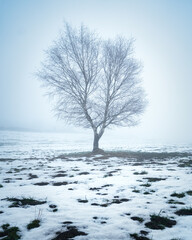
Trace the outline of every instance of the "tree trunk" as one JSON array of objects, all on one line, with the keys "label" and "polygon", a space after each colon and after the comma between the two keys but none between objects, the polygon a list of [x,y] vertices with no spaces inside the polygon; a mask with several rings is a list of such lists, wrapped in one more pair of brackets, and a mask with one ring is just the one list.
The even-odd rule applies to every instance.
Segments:
[{"label": "tree trunk", "polygon": [[103,150],[99,148],[99,141],[102,136],[104,132],[104,128],[100,130],[98,134],[97,132],[98,131],[94,129],[93,132],[94,130],[94,136],[93,147],[93,151],[91,151],[95,154],[104,154],[104,151]]},{"label": "tree trunk", "polygon": [[99,138],[100,140],[98,133],[96,132],[94,132],[94,136],[93,147],[93,152],[97,152],[99,149]]}]

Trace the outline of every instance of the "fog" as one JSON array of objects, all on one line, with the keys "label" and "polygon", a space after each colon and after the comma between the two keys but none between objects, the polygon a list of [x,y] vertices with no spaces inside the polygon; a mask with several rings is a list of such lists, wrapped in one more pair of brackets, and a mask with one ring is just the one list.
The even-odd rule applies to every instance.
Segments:
[{"label": "fog", "polygon": [[34,73],[38,70],[45,56],[44,52],[57,37],[63,26],[63,22],[67,21],[74,26],[79,26],[82,22],[92,30],[96,30],[102,37],[109,38],[118,35],[135,38],[135,56],[142,61],[144,67],[142,73],[143,85],[146,92],[149,104],[137,127],[130,128],[116,128],[112,130],[108,130],[105,134],[133,139],[137,142],[152,140],[151,141],[192,143],[192,132],[191,128],[192,116],[192,93],[192,83],[191,79],[192,73],[192,30],[191,26],[192,20],[192,1],[166,0],[162,1],[144,0],[95,0],[91,1],[85,0],[40,0],[7,0],[0,0],[0,51],[1,55],[0,62],[0,129],[13,129],[40,131],[82,132],[84,130],[67,126],[63,120],[57,120],[52,110],[53,105],[51,100],[45,96],[46,91],[41,86]]}]

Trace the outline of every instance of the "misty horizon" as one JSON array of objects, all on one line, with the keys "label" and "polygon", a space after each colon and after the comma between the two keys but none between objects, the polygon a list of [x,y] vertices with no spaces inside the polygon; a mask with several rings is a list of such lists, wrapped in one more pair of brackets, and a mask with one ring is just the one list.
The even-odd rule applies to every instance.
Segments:
[{"label": "misty horizon", "polygon": [[[146,112],[142,115],[138,126],[129,128],[118,128],[108,131],[117,134],[117,139],[124,135],[139,139],[154,139],[166,142],[192,142],[192,133],[191,129],[192,113],[191,106],[192,98],[191,91],[192,87],[191,76],[191,61],[192,51],[191,46],[192,34],[190,26],[192,5],[191,1],[168,1],[146,1],[119,1],[91,2],[84,0],[80,2],[74,1],[56,1],[56,5],[51,1],[11,1],[0,1],[0,21],[1,33],[0,48],[3,56],[1,60],[0,85],[0,130],[13,130],[63,132],[83,132],[82,128],[75,128],[71,125],[67,125],[64,120],[58,120],[54,115],[52,102],[45,96],[46,90],[41,88],[41,84],[34,75],[44,59],[44,51],[50,47],[62,29],[64,20],[69,21],[74,27],[78,27],[82,22],[92,30],[96,30],[104,38],[112,38],[118,35],[135,38],[135,57],[141,60],[143,65],[142,79],[149,103]],[[108,8],[108,12],[104,11]]]}]

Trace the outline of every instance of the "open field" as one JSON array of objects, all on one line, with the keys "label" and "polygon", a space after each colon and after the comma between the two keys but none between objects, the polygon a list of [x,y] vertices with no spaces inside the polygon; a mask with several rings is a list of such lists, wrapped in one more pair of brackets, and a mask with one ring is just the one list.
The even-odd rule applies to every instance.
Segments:
[{"label": "open field", "polygon": [[19,239],[28,240],[41,239],[45,240],[78,239],[88,240],[123,239],[154,239],[168,240],[175,239],[190,240],[192,232],[192,174],[192,154],[186,153],[160,153],[138,152],[125,152],[108,152],[102,155],[92,155],[88,153],[69,154],[53,158],[27,158],[23,160],[0,158],[0,165],[0,239]]}]

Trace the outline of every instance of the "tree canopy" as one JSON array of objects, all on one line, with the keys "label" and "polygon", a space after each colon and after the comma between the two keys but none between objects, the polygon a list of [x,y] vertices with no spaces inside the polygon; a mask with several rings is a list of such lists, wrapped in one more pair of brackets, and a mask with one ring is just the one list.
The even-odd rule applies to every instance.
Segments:
[{"label": "tree canopy", "polygon": [[113,39],[103,40],[94,32],[90,31],[87,27],[83,25],[77,30],[68,24],[66,24],[60,36],[46,52],[46,59],[42,65],[42,67],[38,74],[39,77],[47,88],[48,92],[55,97],[56,101],[55,110],[59,117],[77,126],[81,126],[87,128],[92,128],[94,135],[93,151],[97,151],[99,147],[98,143],[106,128],[113,125],[120,126],[132,126],[137,124],[139,117],[144,111],[146,104],[145,94],[141,84],[141,80],[139,76],[141,69],[141,63],[134,58],[133,39],[127,39],[120,37]]}]

